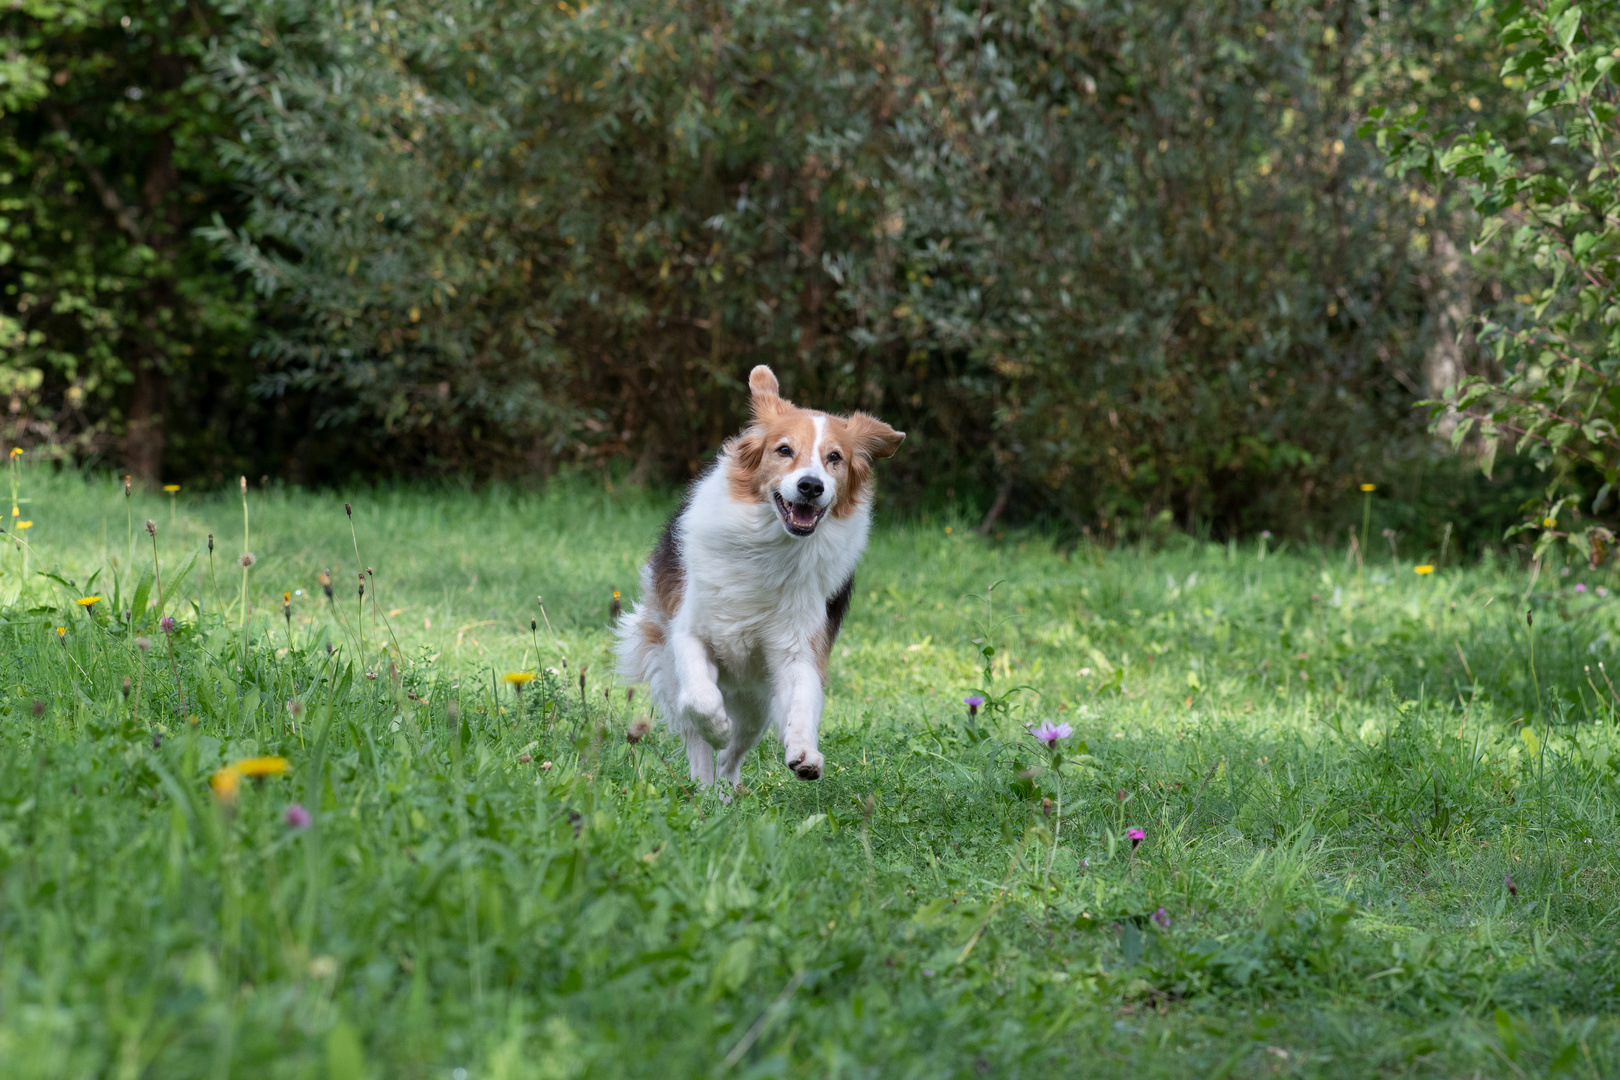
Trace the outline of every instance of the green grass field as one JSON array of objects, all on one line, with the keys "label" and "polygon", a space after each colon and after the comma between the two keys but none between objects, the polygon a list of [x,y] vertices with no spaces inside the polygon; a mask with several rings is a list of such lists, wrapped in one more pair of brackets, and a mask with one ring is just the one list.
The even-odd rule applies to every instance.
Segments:
[{"label": "green grass field", "polygon": [[[641,708],[610,675],[610,590],[632,595],[636,569],[671,502],[574,481],[541,493],[420,488],[250,495],[249,647],[242,647],[242,510],[238,495],[125,498],[119,485],[19,470],[29,554],[7,541],[0,583],[0,1076],[19,1077],[595,1078],[599,1077],[1620,1076],[1617,698],[1599,667],[1620,641],[1610,573],[1543,571],[1534,584],[1516,564],[1446,565],[1427,577],[1380,557],[1359,572],[1338,552],[1168,540],[1158,551],[1055,548],[1035,535],[987,540],[946,519],[878,525],[831,671],[820,783],[794,780],[767,738],[729,803],[688,783],[679,742],[660,730],[635,747],[623,735]],[[224,764],[282,754],[287,774],[245,781],[229,804],[209,784]],[[176,667],[158,625],[147,518],[155,519]],[[1025,730],[1045,720],[1074,726],[1056,761]],[[961,700],[978,690],[991,704],[971,720]],[[501,675],[540,670],[520,695]],[[292,802],[309,809],[307,828],[286,823]],[[356,567],[374,567],[362,609]],[[341,500],[353,499],[358,559]],[[336,610],[317,580],[331,567]]]}]

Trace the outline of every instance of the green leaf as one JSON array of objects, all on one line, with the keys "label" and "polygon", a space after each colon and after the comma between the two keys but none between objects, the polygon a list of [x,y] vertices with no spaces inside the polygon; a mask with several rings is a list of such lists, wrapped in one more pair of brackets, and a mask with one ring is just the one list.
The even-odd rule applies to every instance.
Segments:
[{"label": "green leaf", "polygon": [[1560,46],[1566,51],[1570,51],[1574,39],[1579,30],[1583,14],[1580,6],[1575,6],[1562,13],[1553,21],[1553,33]]},{"label": "green leaf", "polygon": [[326,1040],[327,1080],[365,1080],[366,1070],[364,1054],[358,1030],[350,1023],[341,1020],[330,1029]]},{"label": "green leaf", "polygon": [[139,625],[145,615],[148,599],[153,583],[153,578],[151,572],[144,572],[141,577],[135,589],[131,606],[131,625]]},{"label": "green leaf", "polygon": [[179,570],[171,573],[168,577],[163,594],[153,612],[154,618],[161,618],[170,599],[178,592],[193,568],[198,557],[198,553],[195,550],[181,566]]}]

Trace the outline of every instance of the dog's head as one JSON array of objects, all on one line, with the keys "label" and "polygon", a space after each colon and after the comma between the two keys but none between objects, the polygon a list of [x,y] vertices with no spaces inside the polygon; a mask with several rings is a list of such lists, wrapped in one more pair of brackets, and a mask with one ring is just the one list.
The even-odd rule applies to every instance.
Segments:
[{"label": "dog's head", "polygon": [[750,373],[752,424],[726,447],[731,463],[732,496],[738,500],[771,504],[788,535],[810,537],[828,512],[841,519],[853,513],[869,490],[871,461],[892,456],[906,436],[862,411],[843,418],[797,407],[780,396],[778,381],[769,367],[760,364]]}]

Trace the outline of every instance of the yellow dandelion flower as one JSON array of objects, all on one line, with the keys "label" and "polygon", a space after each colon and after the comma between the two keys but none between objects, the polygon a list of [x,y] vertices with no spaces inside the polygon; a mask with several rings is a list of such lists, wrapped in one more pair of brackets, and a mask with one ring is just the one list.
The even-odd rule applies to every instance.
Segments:
[{"label": "yellow dandelion flower", "polygon": [[55,631],[60,638],[65,638],[66,628],[62,626],[55,627]]},{"label": "yellow dandelion flower", "polygon": [[1435,569],[1434,565],[1428,564],[1414,566],[1414,572],[1419,575],[1426,575],[1432,573]]},{"label": "yellow dandelion flower", "polygon": [[181,486],[177,484],[168,484],[163,486],[163,491],[172,494],[178,492],[181,488]]},{"label": "yellow dandelion flower", "polygon": [[1370,493],[1376,490],[1376,485],[1372,483],[1363,483],[1359,485],[1359,490],[1365,493]]},{"label": "yellow dandelion flower", "polygon": [[234,802],[240,787],[242,773],[234,766],[227,766],[217,771],[211,776],[209,783],[215,794],[222,802],[229,804]]},{"label": "yellow dandelion flower", "polygon": [[24,451],[21,447],[16,447],[14,446],[10,452],[9,457],[16,458],[23,455]]},{"label": "yellow dandelion flower", "polygon": [[288,761],[282,756],[264,756],[243,760],[231,766],[243,776],[258,778],[263,777],[284,775],[288,770]]},{"label": "yellow dandelion flower", "polygon": [[98,595],[96,596],[89,596],[81,597],[73,602],[77,605],[87,609],[92,607],[103,598]]},{"label": "yellow dandelion flower", "polygon": [[16,523],[15,528],[20,531],[30,529],[34,523],[30,520],[24,520]]},{"label": "yellow dandelion flower", "polygon": [[533,680],[536,676],[535,671],[514,671],[506,673],[502,676],[503,680],[509,684],[520,688]]}]

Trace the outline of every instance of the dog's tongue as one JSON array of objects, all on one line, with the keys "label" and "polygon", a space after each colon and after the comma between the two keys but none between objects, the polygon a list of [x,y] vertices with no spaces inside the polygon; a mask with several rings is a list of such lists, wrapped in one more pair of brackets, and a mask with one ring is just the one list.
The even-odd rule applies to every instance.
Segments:
[{"label": "dog's tongue", "polygon": [[814,525],[816,520],[816,511],[813,505],[795,502],[789,505],[790,518],[793,525],[800,527],[809,527]]}]

